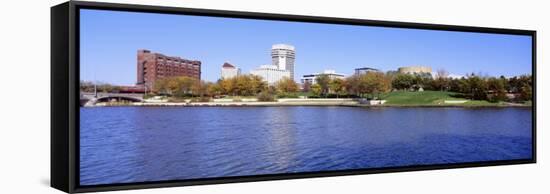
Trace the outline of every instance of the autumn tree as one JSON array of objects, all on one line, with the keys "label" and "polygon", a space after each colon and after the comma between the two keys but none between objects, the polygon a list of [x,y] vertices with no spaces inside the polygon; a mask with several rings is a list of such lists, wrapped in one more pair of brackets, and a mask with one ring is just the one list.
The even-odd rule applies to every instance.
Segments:
[{"label": "autumn tree", "polygon": [[188,95],[192,95],[193,93],[192,89],[193,85],[197,84],[198,80],[194,78],[183,76],[178,76],[176,77],[166,77],[155,81],[154,86],[153,88],[155,92],[165,94],[180,96]]},{"label": "autumn tree", "polygon": [[215,96],[220,95],[222,94],[222,90],[219,84],[217,83],[212,83],[207,86],[207,93],[211,96]]},{"label": "autumn tree", "polygon": [[360,77],[359,74],[357,74],[346,78],[345,84],[346,92],[347,90],[348,94],[352,94],[356,96],[360,96],[361,86],[358,84],[360,83],[359,78]]},{"label": "autumn tree", "polygon": [[204,95],[209,96],[209,92],[208,91],[209,85],[213,84],[202,80],[200,81],[195,81],[191,87],[192,94],[203,97]]},{"label": "autumn tree", "polygon": [[322,94],[322,87],[318,84],[313,84],[310,89],[313,94],[317,96],[321,96]]},{"label": "autumn tree", "polygon": [[298,91],[299,87],[298,85],[294,80],[287,77],[285,77],[274,84],[278,92],[281,93],[285,94],[286,93],[293,93]]},{"label": "autumn tree", "polygon": [[354,94],[360,97],[364,97],[366,95],[371,95],[372,97],[376,96],[379,97],[381,93],[385,93],[390,91],[392,83],[390,77],[383,73],[377,72],[369,72],[365,74],[359,74],[351,76],[346,79],[346,89],[349,93]]},{"label": "autumn tree", "polygon": [[332,79],[329,84],[329,86],[330,92],[336,94],[337,98],[339,98],[339,96],[345,92],[346,87],[345,89],[346,84],[344,79]]},{"label": "autumn tree", "polygon": [[380,94],[383,93],[389,92],[391,88],[391,82],[385,75],[385,74],[377,72],[369,72],[361,75],[360,80],[361,84],[363,84],[362,89],[362,93],[370,94],[371,96],[379,98]]},{"label": "autumn tree", "polygon": [[326,97],[329,91],[329,86],[330,80],[331,80],[329,76],[325,74],[321,74],[317,76],[316,76],[315,80],[317,85],[319,85],[321,90],[320,93],[322,95]]},{"label": "autumn tree", "polygon": [[231,78],[223,79],[218,80],[217,85],[219,85],[214,88],[219,89],[219,94],[230,95],[235,96],[239,95],[244,96],[251,96],[256,95],[261,92],[267,90],[267,84],[261,77],[254,75],[240,75]]}]

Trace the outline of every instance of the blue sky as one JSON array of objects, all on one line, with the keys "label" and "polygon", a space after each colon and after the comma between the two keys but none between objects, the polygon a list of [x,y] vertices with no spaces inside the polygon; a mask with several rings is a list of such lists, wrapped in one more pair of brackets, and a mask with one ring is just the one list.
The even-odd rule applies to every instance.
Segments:
[{"label": "blue sky", "polygon": [[271,63],[270,50],[272,44],[284,43],[296,46],[295,79],[298,81],[302,75],[319,72],[329,68],[350,76],[357,67],[372,67],[387,71],[403,66],[420,65],[431,66],[433,70],[444,69],[453,75],[462,75],[473,72],[496,76],[512,76],[531,73],[531,37],[527,36],[407,29],[293,22],[208,17],[112,11],[82,10],[80,24],[81,40],[81,80],[106,82],[123,85],[133,85],[136,81],[137,49],[145,49],[171,56],[175,56],[202,61],[202,78],[212,82],[220,78],[221,65],[227,61],[241,68],[245,74],[260,65]]}]

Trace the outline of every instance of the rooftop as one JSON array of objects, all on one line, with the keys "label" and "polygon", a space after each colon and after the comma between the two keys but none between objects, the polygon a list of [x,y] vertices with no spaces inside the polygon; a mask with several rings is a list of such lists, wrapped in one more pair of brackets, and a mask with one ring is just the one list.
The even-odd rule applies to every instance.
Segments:
[{"label": "rooftop", "polygon": [[274,44],[273,46],[272,44],[272,49],[284,49],[291,50],[295,50],[295,47],[291,45],[285,44]]},{"label": "rooftop", "polygon": [[226,62],[221,66],[224,68],[235,68],[235,66],[227,62]]}]

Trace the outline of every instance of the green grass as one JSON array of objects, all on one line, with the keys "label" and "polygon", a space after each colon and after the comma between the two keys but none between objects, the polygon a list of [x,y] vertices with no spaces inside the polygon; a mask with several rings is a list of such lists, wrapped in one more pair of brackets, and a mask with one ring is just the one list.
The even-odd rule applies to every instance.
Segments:
[{"label": "green grass", "polygon": [[387,100],[386,104],[416,105],[414,104],[436,104],[443,103],[444,100],[466,100],[462,98],[451,97],[456,93],[451,92],[435,91],[412,92],[406,91],[395,91],[397,92],[392,92],[385,95],[381,96],[382,99]]},{"label": "green grass", "polygon": [[491,102],[483,100],[471,100],[463,104],[465,106],[501,106],[506,105],[502,102]]},{"label": "green grass", "polygon": [[[427,105],[433,106],[436,105],[445,105],[468,106],[497,106],[502,104],[500,103],[493,103],[483,100],[469,100],[464,98],[454,97],[457,93],[452,92],[436,91],[408,92],[410,91],[395,91],[381,96],[382,99],[387,100],[385,104],[392,105],[416,106]],[[467,100],[467,102],[463,103],[454,104],[444,103],[445,100]]]}]

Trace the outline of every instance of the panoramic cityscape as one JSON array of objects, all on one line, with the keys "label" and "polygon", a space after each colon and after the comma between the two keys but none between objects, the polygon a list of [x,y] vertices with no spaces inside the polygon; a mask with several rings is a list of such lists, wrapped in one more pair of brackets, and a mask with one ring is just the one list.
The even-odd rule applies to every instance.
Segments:
[{"label": "panoramic cityscape", "polygon": [[90,10],[83,9],[81,13],[80,67],[80,185],[90,185],[291,173],[328,171],[511,160],[532,158],[532,123],[533,89],[531,40],[528,36],[309,23],[179,15]]},{"label": "panoramic cityscape", "polygon": [[296,51],[294,46],[287,44],[274,44],[271,48],[272,63],[258,66],[246,74],[236,65],[226,62],[220,65],[220,73],[217,82],[210,82],[201,79],[202,61],[170,56],[144,49],[137,50],[137,80],[135,85],[124,86],[88,81],[81,81],[81,106],[98,106],[113,105],[164,106],[168,105],[189,106],[286,105],[344,105],[369,106],[373,105],[458,106],[530,106],[532,95],[532,79],[530,75],[521,75],[508,78],[504,76],[494,77],[473,73],[461,76],[451,74],[444,69],[440,69],[434,72],[430,66],[404,66],[384,72],[374,67],[359,67],[354,69],[352,75],[347,75],[328,69],[322,72],[302,75],[299,82],[295,81],[294,75]]}]

